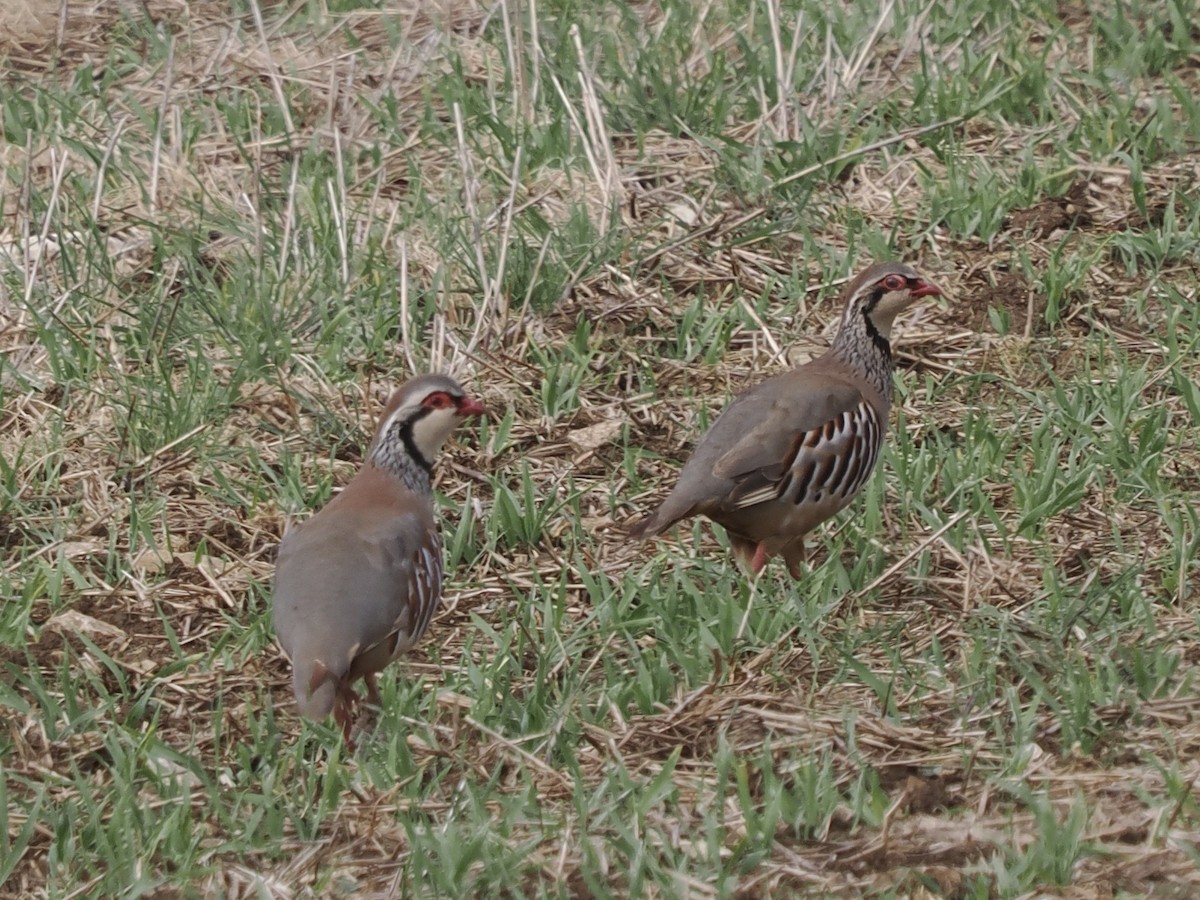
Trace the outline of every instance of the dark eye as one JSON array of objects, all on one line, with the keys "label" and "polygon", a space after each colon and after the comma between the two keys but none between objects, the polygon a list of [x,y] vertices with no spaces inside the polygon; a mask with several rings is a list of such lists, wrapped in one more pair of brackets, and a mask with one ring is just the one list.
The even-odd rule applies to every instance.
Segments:
[{"label": "dark eye", "polygon": [[896,291],[904,289],[907,283],[905,279],[899,275],[894,274],[888,276],[883,279],[882,284],[885,289],[889,291]]},{"label": "dark eye", "polygon": [[424,401],[423,405],[428,408],[435,409],[445,409],[455,406],[454,402],[450,396],[443,392],[436,392],[428,396]]}]

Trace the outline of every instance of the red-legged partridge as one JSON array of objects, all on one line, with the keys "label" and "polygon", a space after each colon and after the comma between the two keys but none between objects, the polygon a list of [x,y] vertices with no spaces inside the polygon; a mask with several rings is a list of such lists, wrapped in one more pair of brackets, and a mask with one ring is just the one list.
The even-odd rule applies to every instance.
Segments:
[{"label": "red-legged partridge", "polygon": [[375,674],[417,643],[427,629],[440,602],[443,576],[442,545],[435,517],[431,484],[433,463],[445,440],[464,418],[484,413],[483,407],[448,376],[434,374],[415,377],[394,393],[384,410],[364,465],[346,487],[312,518],[287,533],[279,546],[272,617],[276,633],[293,666],[293,688],[301,714],[320,721],[332,711],[348,743],[358,696],[351,686],[360,676],[366,681],[369,701],[379,702]]},{"label": "red-legged partridge", "polygon": [[701,514],[724,526],[737,559],[753,573],[758,574],[771,556],[783,556],[793,577],[800,577],[800,565],[804,560],[804,535],[849,504],[869,477],[883,446],[892,393],[892,361],[888,336],[896,316],[918,298],[941,294],[941,289],[907,265],[891,262],[872,265],[848,284],[839,331],[831,349],[816,360],[765,381],[736,398],[701,439],[664,503],[630,530],[635,539],[659,535],[682,519]]}]

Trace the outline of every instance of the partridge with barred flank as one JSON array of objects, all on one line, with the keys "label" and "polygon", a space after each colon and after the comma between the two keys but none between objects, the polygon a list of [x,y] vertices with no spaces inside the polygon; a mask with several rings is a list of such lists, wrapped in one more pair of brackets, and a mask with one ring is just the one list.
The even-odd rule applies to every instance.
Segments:
[{"label": "partridge with barred flank", "polygon": [[273,608],[274,628],[293,667],[293,688],[301,714],[319,721],[332,711],[348,743],[358,696],[351,686],[360,676],[366,682],[370,702],[379,702],[375,674],[419,641],[439,606],[443,576],[442,545],[432,502],[432,465],[443,444],[461,420],[485,412],[452,378],[434,373],[414,378],[394,393],[384,411],[363,466],[342,492],[309,520],[286,534],[278,551]]},{"label": "partridge with barred flank", "polygon": [[793,577],[800,578],[805,535],[851,502],[871,473],[883,445],[892,395],[892,362],[889,339],[895,317],[918,298],[942,294],[940,288],[906,265],[890,262],[872,265],[848,284],[839,331],[831,349],[816,360],[765,381],[736,398],[701,439],[665,501],[629,531],[635,539],[659,535],[681,520],[701,514],[725,527],[737,559],[757,575],[771,556],[783,556]]}]

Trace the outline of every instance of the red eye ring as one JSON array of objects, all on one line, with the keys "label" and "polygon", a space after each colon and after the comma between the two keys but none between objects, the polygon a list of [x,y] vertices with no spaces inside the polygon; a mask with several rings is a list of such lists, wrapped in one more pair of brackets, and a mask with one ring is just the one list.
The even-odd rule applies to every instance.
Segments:
[{"label": "red eye ring", "polygon": [[889,291],[896,291],[901,290],[907,285],[907,281],[900,275],[893,274],[884,278],[882,282],[883,287]]},{"label": "red eye ring", "polygon": [[427,396],[422,403],[424,407],[432,409],[445,409],[453,407],[456,405],[453,399],[446,392],[438,391]]}]

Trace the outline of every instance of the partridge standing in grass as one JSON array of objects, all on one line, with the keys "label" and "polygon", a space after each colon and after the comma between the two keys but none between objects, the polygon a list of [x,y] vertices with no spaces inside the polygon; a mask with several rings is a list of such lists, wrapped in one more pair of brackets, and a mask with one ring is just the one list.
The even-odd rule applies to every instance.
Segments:
[{"label": "partridge standing in grass", "polygon": [[805,534],[849,504],[870,475],[882,449],[892,394],[892,362],[888,337],[896,316],[918,298],[942,294],[940,289],[907,265],[889,262],[873,265],[850,282],[846,290],[840,327],[832,348],[822,356],[794,370],[770,378],[736,398],[701,439],[664,503],[630,530],[634,539],[659,535],[682,519],[701,514],[724,526],[738,560],[756,575],[771,556],[782,555],[793,577],[800,578]]},{"label": "partridge standing in grass", "polygon": [[442,545],[435,517],[431,484],[433,463],[445,440],[463,419],[484,413],[483,407],[448,376],[433,374],[414,378],[394,393],[384,411],[363,466],[342,492],[307,522],[285,534],[278,553],[273,609],[275,631],[293,666],[293,688],[301,714],[320,721],[332,711],[348,743],[357,699],[352,683],[360,677],[366,681],[369,701],[379,702],[375,674],[418,642],[430,624],[440,600],[443,576]]}]

